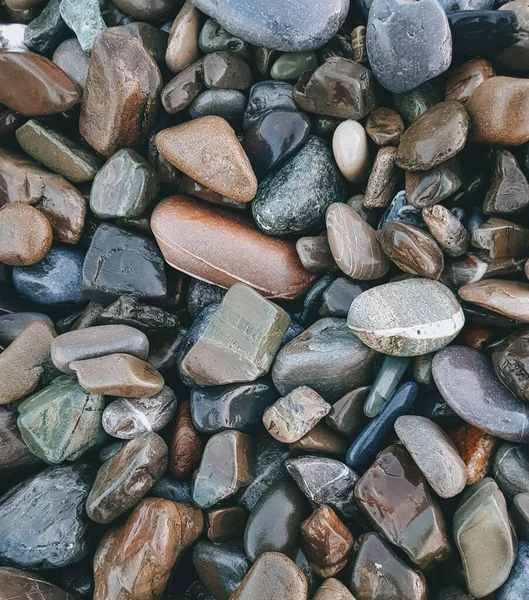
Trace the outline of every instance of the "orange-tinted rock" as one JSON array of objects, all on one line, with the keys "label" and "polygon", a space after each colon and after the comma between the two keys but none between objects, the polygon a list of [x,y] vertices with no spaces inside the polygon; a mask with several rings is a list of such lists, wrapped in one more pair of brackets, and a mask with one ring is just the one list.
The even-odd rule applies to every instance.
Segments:
[{"label": "orange-tinted rock", "polygon": [[151,227],[166,261],[175,268],[210,283],[227,288],[238,282],[245,282],[266,297],[292,299],[306,292],[312,283],[314,275],[305,270],[301,264],[293,242],[272,238],[258,230],[252,222],[240,215],[215,206],[207,205],[184,196],[173,196],[164,200],[157,205],[151,217]]},{"label": "orange-tinted rock", "polygon": [[250,162],[233,129],[224,118],[214,116],[208,116],[192,120],[180,125],[163,130],[156,135],[156,144],[158,149],[165,158],[178,169],[212,190],[237,201],[249,202],[254,198],[257,190],[257,181]]},{"label": "orange-tinted rock", "polygon": [[470,424],[464,424],[448,432],[467,468],[467,485],[472,485],[487,475],[492,463],[493,454],[497,444],[497,438]]},{"label": "orange-tinted rock", "polygon": [[469,326],[464,327],[456,339],[456,343],[472,348],[479,351],[482,351],[485,344],[491,339],[493,332],[489,329],[482,327],[469,325]]},{"label": "orange-tinted rock", "polygon": [[97,152],[108,157],[121,148],[137,149],[142,146],[153,126],[157,111],[158,99],[162,86],[161,74],[153,58],[139,39],[114,33],[110,29],[98,36],[93,46],[90,59],[79,124],[80,133]]},{"label": "orange-tinted rock", "polygon": [[481,59],[475,59],[449,69],[446,74],[445,95],[445,100],[455,100],[463,103],[467,102],[478,87],[488,78],[495,76],[495,72],[492,66],[487,60]]},{"label": "orange-tinted rock", "polygon": [[321,420],[317,425],[312,428],[308,433],[299,440],[289,445],[292,451],[300,450],[312,454],[322,454],[339,458],[343,458],[351,442],[347,438],[331,428],[323,422]]},{"label": "orange-tinted rock", "polygon": [[47,58],[29,51],[12,51],[0,49],[0,102],[15,111],[29,117],[35,117],[61,113],[69,110],[79,103],[81,98],[77,87],[61,69]]},{"label": "orange-tinted rock", "polygon": [[13,203],[5,206],[0,210],[0,262],[14,266],[25,266],[34,264],[40,261],[51,247],[53,236],[51,225],[44,215],[33,207],[23,203]]},{"label": "orange-tinted rock", "polygon": [[172,442],[170,446],[170,453],[168,470],[175,478],[180,479],[186,478],[197,467],[200,462],[203,450],[203,445],[199,434],[193,424],[191,417],[189,399],[179,404],[178,409]]},{"label": "orange-tinted rock", "polygon": [[177,73],[181,71],[199,58],[198,36],[199,36],[202,17],[200,11],[189,2],[185,2],[183,6],[174,20],[170,31],[165,60],[168,67],[173,73]]},{"label": "orange-tinted rock", "polygon": [[366,132],[376,145],[383,146],[389,145],[396,146],[399,144],[401,136],[405,128],[401,116],[394,110],[388,108],[380,107],[372,112],[368,117],[366,123]]},{"label": "orange-tinted rock", "polygon": [[159,600],[164,592],[172,568],[180,555],[201,533],[203,526],[203,518],[200,510],[186,504],[180,504],[157,498],[148,498],[140,503],[122,527],[110,530],[100,543],[94,559],[94,600]]}]

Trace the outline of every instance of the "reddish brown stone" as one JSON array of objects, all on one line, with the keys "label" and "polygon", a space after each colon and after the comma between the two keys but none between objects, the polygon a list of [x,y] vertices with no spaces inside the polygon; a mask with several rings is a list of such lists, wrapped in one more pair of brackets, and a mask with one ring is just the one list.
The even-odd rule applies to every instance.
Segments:
[{"label": "reddish brown stone", "polygon": [[350,444],[348,439],[321,421],[315,426],[304,436],[301,439],[290,445],[292,451],[300,450],[306,452],[321,454],[325,454],[339,458],[344,457]]},{"label": "reddish brown stone", "polygon": [[445,94],[446,92],[445,100],[457,100],[462,103],[466,103],[478,87],[488,78],[495,76],[495,72],[493,67],[487,60],[481,59],[475,59],[451,68],[446,72]]},{"label": "reddish brown stone", "polygon": [[497,444],[497,439],[489,434],[474,426],[469,424],[464,424],[448,432],[467,468],[467,485],[472,485],[487,475],[492,463],[493,454]]},{"label": "reddish brown stone", "polygon": [[389,145],[396,146],[399,144],[401,136],[405,128],[401,116],[395,111],[389,108],[379,107],[372,112],[368,117],[366,123],[366,132],[376,145],[383,146]]},{"label": "reddish brown stone", "polygon": [[459,289],[459,296],[464,300],[493,311],[512,319],[518,320],[525,323],[529,323],[529,284],[518,282],[496,279],[488,279],[473,283],[467,284]]},{"label": "reddish brown stone", "polygon": [[247,515],[244,509],[238,506],[232,507],[209,509],[206,514],[207,524],[208,524],[207,535],[210,540],[216,542],[243,538],[247,520]]},{"label": "reddish brown stone", "polygon": [[191,417],[189,400],[179,403],[172,443],[170,447],[169,471],[176,479],[184,479],[197,467],[200,462],[203,450],[203,445],[199,434],[193,424]]},{"label": "reddish brown stone", "polygon": [[469,347],[482,352],[484,346],[491,338],[493,334],[491,330],[481,327],[468,325],[470,326],[465,326],[456,339],[455,343]]},{"label": "reddish brown stone", "polygon": [[30,572],[8,567],[0,567],[0,600],[75,600],[76,597],[48,582],[38,575]]},{"label": "reddish brown stone", "polygon": [[14,266],[26,266],[39,262],[46,254],[51,246],[53,237],[52,228],[46,217],[36,209],[24,203],[13,203],[5,206],[0,210],[0,262]]}]

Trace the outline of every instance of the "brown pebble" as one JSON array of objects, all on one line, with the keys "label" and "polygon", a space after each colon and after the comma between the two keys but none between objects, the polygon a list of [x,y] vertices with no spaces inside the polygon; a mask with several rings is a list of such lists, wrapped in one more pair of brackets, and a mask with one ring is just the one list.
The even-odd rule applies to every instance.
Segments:
[{"label": "brown pebble", "polygon": [[483,327],[466,325],[461,331],[456,339],[455,343],[469,347],[482,352],[486,343],[489,342],[493,335],[493,332],[489,329]]},{"label": "brown pebble", "polygon": [[395,164],[396,148],[389,146],[380,149],[376,156],[368,181],[363,202],[365,207],[369,209],[387,207],[395,196],[401,175],[401,172]]},{"label": "brown pebble", "polygon": [[332,429],[321,420],[304,436],[299,440],[289,445],[291,450],[294,454],[297,451],[320,454],[324,454],[338,458],[344,458],[350,443],[348,439],[336,431]]},{"label": "brown pebble", "polygon": [[352,48],[353,60],[358,63],[366,65],[368,62],[367,50],[366,45],[366,26],[360,25],[353,29],[351,37],[352,41]]},{"label": "brown pebble", "polygon": [[421,209],[441,202],[452,195],[459,190],[463,183],[464,179],[462,170],[458,161],[457,156],[427,171],[406,171],[405,176],[405,190],[407,202],[416,208]]},{"label": "brown pebble", "polygon": [[458,257],[466,254],[470,243],[470,235],[461,222],[454,214],[444,206],[440,204],[423,209],[422,214],[424,220],[430,232],[444,252],[451,257]]},{"label": "brown pebble", "polygon": [[467,468],[467,485],[472,485],[487,475],[492,464],[492,459],[497,443],[497,439],[489,434],[474,426],[469,424],[464,424],[456,428],[448,431],[448,432]]},{"label": "brown pebble", "polygon": [[238,506],[232,506],[234,507],[216,508],[209,509],[206,513],[206,519],[208,527],[207,532],[208,539],[214,542],[218,542],[243,538],[246,526],[247,518],[247,514],[244,509]]},{"label": "brown pebble", "polygon": [[194,427],[191,417],[189,400],[179,403],[175,424],[174,432],[170,446],[169,465],[168,469],[171,475],[177,479],[184,479],[193,472],[200,462],[203,450],[203,445],[198,431]]},{"label": "brown pebble", "polygon": [[166,66],[174,73],[178,73],[199,58],[199,53],[198,40],[202,18],[199,10],[192,5],[190,1],[186,1],[173,22],[170,32],[165,58]]},{"label": "brown pebble", "polygon": [[509,214],[523,212],[527,207],[529,203],[529,184],[514,155],[510,152],[506,150],[499,150],[494,153],[493,164],[494,168],[490,187],[483,202],[483,213],[488,214],[494,213]]},{"label": "brown pebble", "polygon": [[523,227],[515,223],[495,217],[490,217],[488,221],[472,232],[472,246],[487,250],[491,259],[500,258],[510,258],[518,256],[527,256],[527,250],[529,243],[529,229]]},{"label": "brown pebble", "polygon": [[488,279],[473,283],[467,284],[459,289],[458,293],[462,300],[469,302],[501,314],[512,319],[518,320],[522,322],[529,323],[529,284],[499,279]]},{"label": "brown pebble", "polygon": [[495,71],[491,64],[486,60],[481,58],[472,60],[451,68],[446,72],[445,93],[445,99],[458,101],[464,104],[467,102],[475,91],[485,80],[495,76]]},{"label": "brown pebble", "polygon": [[164,379],[153,367],[144,361],[132,355],[116,353],[101,357],[70,362],[70,369],[75,372],[83,389],[91,393],[135,398],[140,397],[150,397],[160,392],[164,384]]},{"label": "brown pebble", "polygon": [[313,597],[313,600],[355,600],[355,599],[349,590],[345,586],[345,585],[335,578],[330,578],[325,580],[321,586],[318,589]]},{"label": "brown pebble", "polygon": [[296,249],[301,262],[306,269],[313,273],[326,273],[340,271],[334,260],[329,244],[328,239],[326,234],[322,234],[317,236],[299,238],[296,244]]},{"label": "brown pebble", "polygon": [[204,82],[207,88],[212,89],[233,89],[243,91],[249,89],[252,84],[252,78],[250,68],[244,59],[232,52],[226,51],[220,51],[211,53],[206,55],[203,66]]},{"label": "brown pebble", "polygon": [[198,94],[205,89],[203,78],[203,70],[204,58],[202,57],[191,64],[184,69],[168,82],[161,92],[161,102],[166,112],[170,114],[174,114],[183,110],[191,104]]},{"label": "brown pebble", "polygon": [[13,266],[27,266],[39,262],[46,254],[50,248],[53,240],[53,232],[49,221],[41,212],[29,205],[19,202],[6,205],[0,209],[0,262]]},{"label": "brown pebble", "polygon": [[405,129],[401,116],[394,110],[383,107],[379,107],[372,112],[368,117],[366,123],[366,132],[376,145],[383,146],[397,146]]}]

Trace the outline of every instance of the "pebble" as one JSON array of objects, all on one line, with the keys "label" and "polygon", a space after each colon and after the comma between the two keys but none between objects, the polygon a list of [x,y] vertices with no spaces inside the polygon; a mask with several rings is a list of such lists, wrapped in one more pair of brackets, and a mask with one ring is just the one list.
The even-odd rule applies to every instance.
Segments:
[{"label": "pebble", "polygon": [[368,115],[365,127],[366,132],[373,142],[379,146],[398,146],[400,140],[405,128],[401,117],[397,111],[384,107],[378,107]]},{"label": "pebble", "polygon": [[237,90],[219,89],[213,90],[206,90],[198,95],[189,106],[189,113],[191,118],[195,119],[207,116],[216,116],[224,118],[232,127],[237,127],[242,120],[247,103],[247,99],[244,93]]},{"label": "pebble", "polygon": [[[435,281],[417,278],[412,278],[381,285],[364,292],[353,301],[348,318],[348,325],[363,342],[377,351],[396,356],[415,356],[435,351],[443,347],[452,341],[463,327],[464,321],[464,314],[455,297],[446,286]],[[418,296],[422,299],[420,305],[414,301]]]},{"label": "pebble", "polygon": [[368,148],[368,141],[364,127],[357,121],[348,120],[339,124],[334,132],[332,140],[332,147],[335,160],[343,176],[351,183],[358,183],[366,180],[370,164]]},{"label": "pebble", "polygon": [[96,38],[99,34],[105,31],[106,27],[100,12],[100,6],[98,0],[91,0],[80,2],[77,0],[61,0],[60,7],[60,13],[63,20],[69,28],[73,30],[84,52],[90,53]]},{"label": "pebble", "polygon": [[369,177],[363,202],[364,207],[368,209],[379,208],[383,208],[389,205],[399,187],[400,173],[395,163],[396,150],[392,145],[379,150],[377,154]]},{"label": "pebble", "polygon": [[83,508],[94,478],[94,469],[82,463],[70,466],[51,467],[25,480],[0,498],[0,558],[3,564],[30,569],[57,569],[84,559],[89,554],[88,520]]},{"label": "pebble", "polygon": [[203,68],[204,58],[202,57],[189,65],[168,82],[161,92],[161,102],[165,111],[169,114],[174,114],[186,109],[205,88],[203,77]]},{"label": "pebble", "polygon": [[423,113],[429,108],[437,104],[443,100],[442,87],[437,77],[424,83],[404,93],[394,94],[394,108],[401,116],[407,128]]},{"label": "pebble", "polygon": [[59,0],[51,0],[43,9],[39,16],[35,18],[26,26],[23,37],[25,46],[31,50],[48,55],[55,50],[58,45],[68,36],[69,31],[60,14],[60,4]]},{"label": "pebble", "polygon": [[247,514],[245,510],[237,505],[233,507],[219,508],[212,508],[207,511],[206,518],[208,527],[207,532],[208,539],[214,542],[219,542],[236,539],[239,539],[243,537],[247,521]]},{"label": "pebble", "polygon": [[168,469],[171,474],[178,479],[183,479],[193,472],[200,462],[203,450],[203,444],[200,436],[198,432],[194,427],[191,417],[189,400],[178,403],[177,413],[170,448],[169,464]]},{"label": "pebble", "polygon": [[272,379],[280,394],[285,395],[300,386],[306,385],[322,396],[327,401],[331,403],[337,400],[350,390],[372,381],[377,362],[377,354],[361,342],[359,338],[348,330],[345,320],[337,318],[325,318],[317,321],[281,349],[277,355],[272,370]]},{"label": "pebble", "polygon": [[318,236],[300,237],[296,243],[296,250],[300,260],[305,269],[313,273],[320,274],[324,274],[333,271],[339,271],[338,267],[335,262],[330,248],[327,236],[323,233]]},{"label": "pebble", "polygon": [[490,469],[497,443],[497,439],[491,435],[480,429],[468,424],[464,423],[448,432],[466,466],[467,472],[467,485],[472,485],[487,475]]},{"label": "pebble", "polygon": [[345,585],[335,578],[327,578],[318,589],[315,595],[313,596],[314,600],[354,600],[354,598]]},{"label": "pebble", "polygon": [[246,60],[250,60],[250,45],[242,39],[231,34],[213,19],[207,19],[202,28],[198,40],[200,50],[205,53],[209,53],[228,50],[239,55]]},{"label": "pebble", "polygon": [[314,454],[322,454],[332,456],[340,459],[344,457],[349,443],[346,437],[345,437],[326,425],[322,420],[309,431],[309,432],[296,442],[290,444],[291,451],[295,456],[300,452],[306,452]]},{"label": "pebble", "polygon": [[278,80],[298,80],[301,75],[306,71],[318,68],[318,60],[314,52],[301,52],[299,53],[286,53],[281,55],[273,64],[270,72],[271,78]]},{"label": "pebble", "polygon": [[360,282],[354,282],[348,278],[344,277],[339,277],[332,282],[323,292],[321,299],[321,304],[318,313],[320,317],[333,317],[346,318],[352,302],[358,295],[367,289],[367,285]]},{"label": "pebble", "polygon": [[416,208],[421,209],[434,206],[452,196],[463,186],[464,179],[462,170],[457,158],[452,158],[426,171],[406,171],[405,178],[406,197],[409,203]]},{"label": "pebble", "polygon": [[176,395],[170,387],[163,386],[162,390],[153,396],[140,398],[118,398],[107,405],[102,416],[102,425],[108,434],[120,439],[133,439],[139,435],[152,431],[158,432],[168,425],[176,413],[177,407]]},{"label": "pebble", "polygon": [[501,258],[509,258],[526,255],[526,247],[529,240],[529,230],[519,225],[506,220],[495,217],[491,217],[484,223],[472,231],[472,246],[488,251],[488,255],[490,259]]},{"label": "pebble", "polygon": [[365,415],[371,418],[375,417],[380,411],[391,397],[399,384],[410,363],[410,358],[406,357],[387,356],[384,358],[375,380],[365,401],[364,410]]},{"label": "pebble", "polygon": [[494,350],[492,356],[492,360],[496,374],[507,387],[519,398],[524,401],[529,401],[529,371],[528,354],[526,350],[529,339],[529,332],[522,330],[523,331],[513,333],[500,343]]},{"label": "pebble", "polygon": [[199,58],[199,33],[202,20],[200,11],[192,5],[190,1],[185,1],[172,24],[167,45],[165,56],[165,61],[169,69],[174,73],[178,73],[194,62]]},{"label": "pebble", "polygon": [[243,120],[243,129],[246,131],[266,114],[273,111],[298,111],[299,109],[293,98],[293,87],[290,83],[270,80],[272,81],[261,81],[254,84],[251,88],[249,94],[248,101]]},{"label": "pebble", "polygon": [[429,568],[449,558],[451,551],[442,513],[423,476],[404,447],[397,444],[389,447],[379,454],[375,462],[359,480],[355,488],[355,496],[360,507],[374,528],[384,534],[388,540],[403,550],[415,564],[422,568]]},{"label": "pebble", "polygon": [[525,596],[529,593],[529,587],[527,578],[529,573],[529,543],[525,541],[519,544],[514,564],[510,573],[509,577],[505,583],[496,593],[497,600],[516,600]]},{"label": "pebble", "polygon": [[52,246],[53,234],[51,225],[47,218],[39,211],[31,206],[17,202],[3,206],[0,210],[0,261],[5,264],[16,266],[28,266],[37,263],[43,259]]},{"label": "pebble", "polygon": [[528,13],[526,5],[522,2],[516,1],[512,1],[502,5],[498,10],[514,12],[517,17],[518,27],[515,36],[515,43],[510,45],[495,57],[495,63],[509,71],[513,70],[521,72],[527,72],[526,60],[528,48]]},{"label": "pebble", "polygon": [[254,462],[252,439],[246,434],[232,430],[227,430],[214,435],[206,443],[200,464],[195,477],[193,487],[193,502],[203,509],[208,508],[232,496],[241,488],[249,484],[253,480]]},{"label": "pebble", "polygon": [[53,53],[52,60],[80,89],[83,89],[87,79],[89,58],[87,54],[82,49],[77,38],[70,38],[61,43]]},{"label": "pebble", "polygon": [[396,0],[374,0],[370,7],[367,24],[366,41],[368,58],[375,77],[382,86],[393,93],[402,93],[411,90],[446,71],[450,65],[452,57],[452,40],[448,20],[440,4],[431,0],[409,3]]},{"label": "pebble", "polygon": [[431,234],[444,252],[451,257],[457,257],[465,255],[470,244],[470,235],[461,222],[451,211],[441,204],[437,204],[422,210],[422,216]]},{"label": "pebble", "polygon": [[383,228],[386,224],[391,222],[406,223],[415,227],[424,229],[425,227],[422,217],[421,211],[409,204],[407,200],[405,191],[403,190],[396,194],[384,213],[378,224],[378,229]]},{"label": "pebble", "polygon": [[[454,516],[453,528],[455,541],[462,558],[466,584],[471,595],[480,598],[495,591],[507,580],[516,557],[517,540],[510,521],[504,497],[495,482],[488,477],[472,485],[463,496]],[[486,547],[488,552],[476,551]]]},{"label": "pebble", "polygon": [[518,213],[524,211],[527,207],[529,203],[529,184],[516,159],[511,152],[504,150],[495,151],[494,162],[494,168],[491,185],[484,200],[483,206],[483,210],[485,214],[497,213],[504,214]]},{"label": "pebble", "polygon": [[370,386],[363,386],[349,392],[332,405],[331,409],[325,419],[326,423],[335,430],[350,438],[355,437],[363,429],[366,424],[367,419],[364,413],[363,407],[370,389]]},{"label": "pebble", "polygon": [[232,89],[244,91],[250,88],[252,83],[251,71],[246,61],[236,54],[228,51],[210,53],[205,56],[203,64],[203,78],[205,86],[210,89]]},{"label": "pebble", "polygon": [[50,385],[27,397],[18,407],[19,416],[17,422],[22,438],[27,446],[37,457],[50,464],[59,464],[63,462],[76,460],[92,447],[102,442],[105,438],[101,423],[101,417],[104,407],[104,398],[100,395],[87,393],[79,385],[75,379],[63,374],[52,381]]},{"label": "pebble", "polygon": [[505,441],[498,449],[494,458],[493,467],[493,476],[500,489],[507,499],[512,500],[518,493],[529,492],[528,478],[529,472],[529,456],[524,446],[511,443]]},{"label": "pebble", "polygon": [[523,492],[515,496],[512,505],[512,512],[517,528],[518,535],[520,539],[527,541],[529,532],[529,492]]},{"label": "pebble", "polygon": [[508,441],[525,442],[529,437],[529,409],[514,396],[496,377],[491,362],[481,353],[473,349],[460,346],[452,346],[441,351],[433,358],[432,371],[435,383],[448,405],[466,422],[479,428],[491,435]]},{"label": "pebble", "polygon": [[22,439],[17,424],[17,414],[16,405],[0,407],[0,431],[2,432],[0,438],[0,474],[3,476],[18,472],[22,472],[27,469],[41,464],[40,460],[30,451]]},{"label": "pebble", "polygon": [[269,236],[307,235],[321,232],[324,227],[326,210],[334,202],[341,201],[344,195],[343,182],[339,172],[326,145],[321,138],[310,136],[298,152],[277,171],[269,174],[260,184],[255,198],[252,203],[252,213],[258,227]]},{"label": "pebble", "polygon": [[493,311],[513,319],[517,319],[521,322],[529,322],[529,284],[496,279],[488,279],[472,283],[467,284],[460,288],[458,292],[459,296],[464,300]]},{"label": "pebble", "polygon": [[178,327],[179,323],[178,317],[158,307],[143,304],[138,300],[131,296],[124,295],[119,297],[116,301],[106,307],[97,318],[97,322],[103,324],[116,324],[127,325],[142,331],[148,335],[159,335],[163,333],[172,332]]},{"label": "pebble", "polygon": [[486,80],[496,75],[495,71],[490,62],[482,58],[478,58],[450,68],[446,73],[445,94],[445,100],[455,100],[465,104],[480,85]]},{"label": "pebble", "polygon": [[9,567],[0,567],[0,585],[5,598],[24,598],[39,597],[43,600],[75,600],[75,596],[52,584],[33,573]]},{"label": "pebble", "polygon": [[91,520],[104,524],[109,523],[138,504],[164,472],[167,466],[167,446],[161,437],[152,431],[140,435],[128,443],[100,467],[86,502],[86,511]]}]

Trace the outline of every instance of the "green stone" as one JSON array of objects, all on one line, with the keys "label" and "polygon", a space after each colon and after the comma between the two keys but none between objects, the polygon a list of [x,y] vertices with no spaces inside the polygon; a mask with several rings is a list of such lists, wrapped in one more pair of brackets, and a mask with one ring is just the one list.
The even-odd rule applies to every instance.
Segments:
[{"label": "green stone", "polygon": [[405,93],[394,95],[394,109],[399,113],[408,128],[420,114],[424,113],[429,108],[441,102],[444,98],[440,83],[437,79],[432,79]]},{"label": "green stone", "polygon": [[384,356],[382,364],[375,381],[370,390],[364,406],[364,412],[367,417],[372,418],[378,415],[397,387],[404,374],[407,369],[411,359],[409,357],[391,356]]},{"label": "green stone", "polygon": [[36,120],[31,119],[16,131],[17,140],[24,151],[47,168],[74,183],[85,183],[93,180],[102,163],[98,156],[87,146],[78,141],[73,140],[55,129]]},{"label": "green stone", "polygon": [[63,375],[52,381],[50,385],[33,394],[20,404],[17,423],[23,440],[34,455],[51,464],[58,464],[67,460],[74,461],[86,451],[104,440],[105,434],[101,422],[105,404],[103,395],[86,393],[74,377]]},{"label": "green stone", "polygon": [[318,65],[318,61],[315,52],[301,52],[299,53],[284,53],[274,63],[271,70],[271,76],[273,79],[286,81],[291,80],[297,80],[305,71],[317,69]]}]

